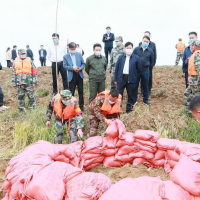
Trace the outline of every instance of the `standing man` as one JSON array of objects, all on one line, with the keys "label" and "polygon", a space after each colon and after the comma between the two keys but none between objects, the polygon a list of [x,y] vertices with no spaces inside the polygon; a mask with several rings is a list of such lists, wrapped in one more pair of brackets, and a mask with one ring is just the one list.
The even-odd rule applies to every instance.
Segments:
[{"label": "standing man", "polygon": [[134,94],[135,92],[136,94],[136,83],[138,74],[141,73],[142,69],[141,60],[138,55],[133,54],[133,45],[131,42],[127,42],[125,45],[125,54],[120,55],[117,61],[115,70],[114,81],[115,85],[117,85],[117,89],[120,95],[121,94],[123,96],[124,89],[126,88],[128,99],[126,107],[126,112],[128,113],[132,112],[132,109],[135,104],[136,104],[136,100]]},{"label": "standing man", "polygon": [[108,63],[108,53],[111,53],[111,51],[113,47],[113,42],[115,39],[114,35],[115,34],[111,33],[111,29],[112,28],[108,27],[106,29],[106,34],[103,35],[103,40],[102,40],[105,44],[104,48],[105,54],[107,61],[107,65]]},{"label": "standing man", "polygon": [[100,54],[102,49],[101,44],[96,43],[93,47],[94,54],[87,58],[86,61],[85,71],[89,76],[89,89],[90,93],[89,102],[91,102],[96,97],[97,93],[99,93],[105,90],[106,71],[107,63],[106,58]]},{"label": "standing man", "polygon": [[18,95],[18,99],[19,107],[20,112],[24,112],[26,111],[25,106],[25,94],[27,91],[27,93],[29,100],[28,108],[31,109],[36,108],[36,104],[34,92],[34,88],[37,83],[37,74],[35,65],[31,62],[31,59],[26,56],[26,50],[24,49],[19,49],[18,52],[19,57],[15,59],[14,64],[12,70],[12,86],[15,88],[17,88]]},{"label": "standing man", "polygon": [[12,62],[16,59],[17,55],[16,48],[17,50],[17,46],[15,44],[13,47],[12,54],[12,58],[11,56]]},{"label": "standing man", "polygon": [[90,130],[88,134],[88,137],[97,136],[98,132],[98,126],[100,121],[101,121],[107,124],[109,123],[109,120],[107,119],[112,119],[119,118],[122,111],[121,110],[121,106],[122,102],[121,100],[122,96],[119,94],[117,90],[113,90],[109,91],[106,91],[99,93],[95,99],[90,103],[89,110]]},{"label": "standing man", "polygon": [[69,43],[69,53],[64,56],[63,60],[63,64],[64,68],[68,70],[68,74],[69,88],[72,94],[73,97],[75,92],[76,86],[78,87],[79,100],[79,104],[82,112],[84,112],[84,104],[83,85],[83,81],[84,77],[83,70],[85,67],[85,63],[80,53],[76,52],[76,43],[73,42]]},{"label": "standing man", "polygon": [[58,76],[60,72],[61,73],[63,84],[63,86],[64,90],[68,89],[67,74],[67,73],[63,66],[63,57],[67,54],[67,50],[66,47],[59,44],[59,35],[55,33],[53,35],[52,33],[52,38],[54,45],[53,45],[48,48],[47,55],[48,59],[52,62],[52,68],[53,86],[53,95],[57,94],[57,85],[56,68],[56,46],[57,48],[57,68]]},{"label": "standing man", "polygon": [[46,66],[46,61],[47,51],[45,50],[43,45],[40,46],[39,55],[39,59],[41,63],[41,66]]},{"label": "standing man", "polygon": [[119,37],[116,37],[115,41],[116,47],[112,49],[111,54],[110,60],[110,64],[108,69],[111,74],[111,90],[113,89],[117,89],[117,87],[114,83],[114,79],[115,69],[116,64],[119,56],[125,53],[123,45],[123,40],[122,36],[117,36]]},{"label": "standing man", "polygon": [[[77,100],[78,99],[74,98],[69,90],[62,90],[62,91],[54,96],[50,102],[47,109],[46,119],[47,121],[46,125],[48,129],[51,125],[51,117],[53,112],[54,112],[55,118],[55,125],[57,132],[57,133],[54,138],[54,143],[57,144],[62,144],[63,136],[63,132],[65,124],[68,124],[68,128],[67,132],[69,132],[70,143],[76,142],[78,139],[78,137],[83,137],[83,133],[82,130],[83,126],[83,122],[82,113]],[[78,129],[78,132],[75,130]]]},{"label": "standing man", "polygon": [[200,42],[199,40],[195,40],[191,43],[190,47],[192,52],[192,56],[189,58],[188,67],[188,75],[189,85],[186,89],[184,93],[184,102],[186,106],[188,106],[192,98],[196,95],[200,95]]},{"label": "standing man", "polygon": [[[149,95],[150,95],[153,84],[153,72],[152,72],[154,67],[156,64],[157,57],[157,53],[156,46],[154,42],[150,41],[149,45],[148,47],[153,50],[154,56],[153,66],[149,68],[149,76],[150,74],[149,79],[149,86],[148,84],[149,90]],[[151,33],[149,31],[145,31],[144,34],[144,36],[149,36],[147,37],[151,38]],[[140,47],[142,44],[142,42],[140,42],[139,45]],[[141,88],[142,90],[142,85]]]},{"label": "standing man", "polygon": [[181,38],[180,38],[178,43],[177,43],[175,47],[177,50],[177,55],[175,63],[175,65],[179,65],[178,64],[181,58],[183,61],[183,57],[185,46],[185,44],[183,43]]},{"label": "standing man", "polygon": [[[150,70],[153,69],[153,65],[155,64],[154,59],[154,54],[152,49],[148,47],[150,43],[150,39],[148,36],[144,36],[142,40],[142,45],[138,47],[135,48],[133,53],[137,55],[141,58],[142,66],[142,72],[138,75],[136,88],[137,87],[136,91],[139,91],[138,90],[140,79],[143,91],[143,100],[144,104],[150,106],[150,103],[148,102],[150,90],[149,87]],[[137,92],[135,94],[136,102],[137,100]]]},{"label": "standing man", "polygon": [[196,32],[190,32],[189,35],[189,46],[185,48],[183,56],[183,63],[182,70],[183,68],[183,73],[185,77],[186,88],[187,88],[189,84],[188,83],[188,59],[192,54],[190,47],[190,45],[193,41],[198,39],[197,34]]},{"label": "standing man", "polygon": [[31,58],[32,62],[34,60],[33,55],[33,53],[28,44],[26,47],[27,49],[26,53],[27,51],[27,57]]}]

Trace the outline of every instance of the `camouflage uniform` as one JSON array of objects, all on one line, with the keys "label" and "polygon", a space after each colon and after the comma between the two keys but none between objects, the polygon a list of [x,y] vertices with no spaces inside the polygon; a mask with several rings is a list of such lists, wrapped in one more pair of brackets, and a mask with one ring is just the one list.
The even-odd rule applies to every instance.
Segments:
[{"label": "camouflage uniform", "polygon": [[[73,117],[69,120],[64,120],[62,124],[62,118],[61,120],[58,116],[56,117],[55,118],[55,127],[57,131],[57,133],[54,138],[54,143],[57,144],[61,144],[63,139],[63,130],[66,123],[69,127],[69,123],[70,121],[70,126],[69,133],[70,143],[76,142],[78,139],[77,132],[76,134],[76,129],[81,129],[83,126],[83,121],[82,114],[80,114],[75,117]],[[49,121],[51,120],[51,117],[53,112],[53,108],[55,97],[55,95],[50,102],[47,108],[46,120]],[[79,106],[77,99],[76,101],[75,99],[74,105],[77,109]],[[63,109],[68,105],[66,105],[63,104]],[[68,103],[73,103],[73,102],[72,98],[71,101]],[[76,126],[77,124],[77,128]]]},{"label": "camouflage uniform", "polygon": [[100,95],[90,103],[89,114],[90,126],[90,130],[88,134],[88,137],[96,136],[98,133],[98,126],[100,121],[104,121],[106,117],[108,119],[118,118],[121,116],[118,114],[112,114],[105,116],[102,112],[100,108],[101,108],[103,104],[105,99],[105,95]]},{"label": "camouflage uniform", "polygon": [[[24,111],[25,109],[25,95],[26,91],[29,99],[28,107],[29,109],[36,108],[36,104],[34,92],[34,87],[31,85],[36,84],[37,84],[37,75],[27,74],[20,74],[16,75],[15,68],[15,61],[14,61],[12,69],[12,86],[13,86],[17,87],[18,97],[18,102],[20,111]],[[36,69],[36,67],[32,62],[32,69]],[[19,53],[23,50],[18,49]],[[31,63],[31,60],[30,61]]]},{"label": "camouflage uniform", "polygon": [[[197,53],[194,58],[194,64],[198,75],[196,76],[190,76],[189,79],[189,85],[185,91],[184,94],[184,102],[186,106],[188,106],[192,98],[197,95],[200,95],[200,54],[198,53]],[[194,44],[199,45],[200,48],[200,41],[196,40],[191,44]]]},{"label": "camouflage uniform", "polygon": [[[109,69],[111,69],[111,85],[110,89],[117,89],[117,87],[114,83],[114,82],[115,66],[117,62],[119,56],[125,53],[124,48],[124,47],[119,48],[117,47],[116,47],[112,49],[110,59],[110,64],[108,68]],[[117,36],[119,37],[116,37],[115,41],[123,41],[123,38],[121,36]]]},{"label": "camouflage uniform", "polygon": [[179,62],[181,58],[182,61],[183,59],[183,57],[184,51],[177,51],[177,55],[175,63],[177,66]]}]

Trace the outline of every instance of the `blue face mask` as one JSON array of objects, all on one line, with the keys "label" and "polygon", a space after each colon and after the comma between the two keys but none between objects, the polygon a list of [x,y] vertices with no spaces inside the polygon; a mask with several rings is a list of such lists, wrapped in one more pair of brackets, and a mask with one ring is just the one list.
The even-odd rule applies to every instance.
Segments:
[{"label": "blue face mask", "polygon": [[21,59],[25,59],[26,58],[26,54],[22,54],[20,57]]},{"label": "blue face mask", "polygon": [[119,42],[115,42],[115,43],[117,47],[121,45],[120,44]]},{"label": "blue face mask", "polygon": [[76,50],[71,50],[70,52],[71,54],[75,54],[76,52]]},{"label": "blue face mask", "polygon": [[142,46],[145,48],[147,48],[149,44],[148,43],[142,42]]},{"label": "blue face mask", "polygon": [[189,39],[189,44],[191,44],[194,40],[195,39]]},{"label": "blue face mask", "polygon": [[56,44],[58,43],[58,39],[53,39],[53,43]]},{"label": "blue face mask", "polygon": [[109,35],[110,31],[110,30],[106,30],[106,31]]},{"label": "blue face mask", "polygon": [[96,56],[100,56],[101,55],[101,51],[95,51],[94,53]]}]

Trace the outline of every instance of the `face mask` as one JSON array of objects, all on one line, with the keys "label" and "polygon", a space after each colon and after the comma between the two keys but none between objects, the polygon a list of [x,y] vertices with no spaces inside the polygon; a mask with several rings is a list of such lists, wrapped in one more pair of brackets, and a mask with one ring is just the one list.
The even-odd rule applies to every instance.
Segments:
[{"label": "face mask", "polygon": [[101,55],[101,51],[95,51],[94,53],[96,56],[100,56]]},{"label": "face mask", "polygon": [[117,47],[121,45],[120,44],[119,42],[115,42],[115,43]]},{"label": "face mask", "polygon": [[189,44],[191,44],[194,40],[195,39],[189,39]]},{"label": "face mask", "polygon": [[58,39],[53,39],[53,43],[56,44],[58,43]]},{"label": "face mask", "polygon": [[148,43],[142,42],[142,46],[145,48],[147,48],[149,44]]},{"label": "face mask", "polygon": [[76,52],[76,50],[71,50],[70,52],[71,54],[75,54]]},{"label": "face mask", "polygon": [[109,100],[110,105],[111,104],[115,104],[116,103]]},{"label": "face mask", "polygon": [[26,54],[22,54],[20,57],[21,59],[25,59],[26,58]]},{"label": "face mask", "polygon": [[133,49],[126,49],[125,51],[127,55],[131,55],[133,53]]},{"label": "face mask", "polygon": [[43,49],[43,47],[40,48]]},{"label": "face mask", "polygon": [[106,30],[106,31],[109,35],[110,31],[110,30]]}]

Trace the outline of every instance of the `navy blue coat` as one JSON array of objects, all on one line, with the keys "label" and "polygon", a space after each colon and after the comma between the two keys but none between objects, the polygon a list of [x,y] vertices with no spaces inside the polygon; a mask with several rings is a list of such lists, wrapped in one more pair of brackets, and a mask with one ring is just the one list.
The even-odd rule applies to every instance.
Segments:
[{"label": "navy blue coat", "polygon": [[183,63],[182,67],[183,73],[187,72],[188,70],[188,59],[186,58],[189,58],[192,54],[191,49],[190,51],[190,46],[189,46],[185,48],[183,58]]},{"label": "navy blue coat", "polygon": [[[102,40],[105,44],[105,48],[108,47],[112,47],[113,49],[113,42],[115,39],[115,37],[113,33],[111,33],[110,32],[109,37],[108,34],[104,34],[103,36],[103,40]],[[108,37],[111,39],[107,40],[104,40]]]},{"label": "navy blue coat", "polygon": [[32,61],[33,59],[33,53],[31,49],[27,49],[26,51],[27,53],[27,57],[30,57]]},{"label": "navy blue coat", "polygon": [[15,60],[16,56],[17,58],[17,53],[15,49],[13,49],[12,52],[12,60]]},{"label": "navy blue coat", "polygon": [[[43,55],[45,60],[46,60],[47,52],[44,48],[43,50]],[[42,57],[41,56],[41,48],[39,51],[39,59],[40,61]]]},{"label": "navy blue coat", "polygon": [[[136,55],[133,53],[130,58],[129,63],[129,74],[128,79],[130,84],[131,83],[136,84],[136,82],[138,74],[142,72],[142,66],[140,57]],[[121,83],[122,81],[123,75],[123,71],[126,58],[126,54],[121,54],[123,55],[120,55],[117,61],[115,70],[114,81],[118,82],[116,83]]]}]

